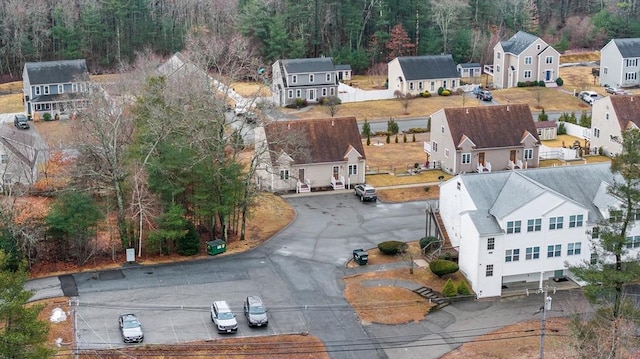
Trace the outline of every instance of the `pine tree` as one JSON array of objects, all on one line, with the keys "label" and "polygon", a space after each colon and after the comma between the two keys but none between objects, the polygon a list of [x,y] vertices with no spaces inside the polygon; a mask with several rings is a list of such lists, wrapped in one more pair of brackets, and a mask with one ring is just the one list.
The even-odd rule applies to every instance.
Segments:
[{"label": "pine tree", "polygon": [[456,287],[450,277],[446,282],[443,288],[442,293],[445,297],[455,297],[457,294]]}]

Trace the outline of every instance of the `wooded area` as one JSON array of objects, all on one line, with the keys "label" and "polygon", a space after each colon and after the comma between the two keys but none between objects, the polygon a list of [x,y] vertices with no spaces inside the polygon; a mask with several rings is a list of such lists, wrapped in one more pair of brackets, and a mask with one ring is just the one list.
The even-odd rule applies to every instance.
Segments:
[{"label": "wooded area", "polygon": [[640,14],[637,0],[411,0],[316,0],[310,1],[288,0],[68,0],[5,0],[0,3],[0,74],[19,78],[24,62],[80,58],[86,58],[92,73],[114,71],[133,63],[136,53],[146,50],[161,55],[168,55],[183,48],[192,33],[205,32],[217,42],[210,45],[222,51],[236,42],[255,49],[255,67],[265,67],[280,58],[331,56],[339,63],[349,63],[356,73],[362,73],[376,63],[388,61],[394,52],[385,46],[393,28],[399,25],[405,30],[412,45],[406,55],[452,53],[457,62],[491,62],[493,44],[521,29],[537,34],[561,51],[571,48],[599,48],[613,37],[640,37],[640,24],[635,20]]}]

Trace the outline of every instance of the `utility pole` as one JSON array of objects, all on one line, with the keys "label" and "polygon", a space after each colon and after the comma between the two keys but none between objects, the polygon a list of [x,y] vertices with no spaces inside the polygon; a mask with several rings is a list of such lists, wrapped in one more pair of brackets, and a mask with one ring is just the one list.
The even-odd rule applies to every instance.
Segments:
[{"label": "utility pole", "polygon": [[78,343],[77,332],[77,307],[79,303],[79,299],[76,297],[71,297],[69,300],[70,307],[72,315],[72,330],[73,352],[74,358],[77,359],[79,358],[77,341]]},{"label": "utility pole", "polygon": [[[544,349],[545,337],[546,315],[547,311],[550,311],[552,306],[552,298],[548,292],[548,285],[543,288],[536,289],[536,294],[543,293],[543,304],[538,311],[535,312],[534,315],[542,312],[541,326],[540,335],[540,347],[539,358],[544,359]],[[527,295],[529,295],[529,291],[527,288]],[[552,292],[555,294],[555,287]]]}]

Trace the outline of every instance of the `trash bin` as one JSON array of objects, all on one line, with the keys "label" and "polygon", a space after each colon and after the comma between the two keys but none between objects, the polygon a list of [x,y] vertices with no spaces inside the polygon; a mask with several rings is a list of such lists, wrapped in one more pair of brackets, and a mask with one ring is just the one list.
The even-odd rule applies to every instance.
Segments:
[{"label": "trash bin", "polygon": [[354,261],[358,263],[360,265],[366,265],[368,261],[368,252],[363,250],[364,249],[357,249],[353,251],[353,255]]},{"label": "trash bin", "polygon": [[210,255],[214,255],[222,253],[226,251],[226,242],[221,239],[217,239],[212,241],[207,242],[207,253]]}]

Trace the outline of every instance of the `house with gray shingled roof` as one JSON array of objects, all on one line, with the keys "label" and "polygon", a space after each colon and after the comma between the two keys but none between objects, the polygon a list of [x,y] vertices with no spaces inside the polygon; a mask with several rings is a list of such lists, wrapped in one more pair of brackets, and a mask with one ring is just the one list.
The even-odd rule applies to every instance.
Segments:
[{"label": "house with gray shingled roof", "polygon": [[416,56],[398,57],[392,60],[388,64],[388,89],[396,93],[396,91],[404,95],[408,94],[416,96],[425,91],[429,91],[431,95],[437,95],[439,87],[452,90],[460,85],[460,77],[454,61],[452,55],[430,55],[428,56]]},{"label": "house with gray shingled roof", "polygon": [[316,189],[347,189],[356,184],[365,183],[366,158],[357,122],[355,117],[330,118],[286,121],[276,121],[255,129],[257,151],[261,153],[260,164],[256,177],[259,188],[274,192],[309,192]]},{"label": "house with gray shingled roof", "polygon": [[624,38],[622,39],[613,39],[606,44],[601,50],[600,72],[599,79],[600,85],[606,86],[625,87],[640,86],[640,38]]},{"label": "house with gray shingled roof", "polygon": [[550,86],[555,86],[555,82],[559,75],[559,69],[560,53],[540,38],[534,35],[521,31],[519,31],[509,39],[505,41],[501,41],[494,46],[494,50],[493,65],[486,65],[483,71],[493,77],[493,86],[498,89],[516,87],[519,82],[535,82],[543,81]]},{"label": "house with gray shingled roof", "polygon": [[327,57],[320,58],[292,59],[285,59],[276,61],[272,66],[272,78],[271,89],[273,102],[281,106],[296,104],[297,99],[301,99],[309,103],[319,103],[323,98],[331,96],[337,96],[338,92],[338,73],[332,59]]},{"label": "house with gray shingled roof", "polygon": [[594,102],[592,109],[592,116],[590,145],[597,151],[609,156],[614,156],[622,152],[622,132],[630,128],[640,129],[640,95],[624,96],[606,96]]},{"label": "house with gray shingled roof", "polygon": [[453,174],[473,172],[484,173],[488,172],[539,167],[539,150],[540,140],[529,106],[524,104],[508,105],[484,106],[461,108],[444,108],[431,115],[431,129],[430,142],[425,144],[424,148],[429,160],[446,172]]},{"label": "house with gray shingled roof", "polygon": [[41,62],[26,62],[23,71],[23,94],[26,114],[31,118],[40,117],[48,112],[53,117],[57,115],[67,115],[72,113],[77,109],[86,107],[90,81],[88,69],[84,58],[74,60],[68,60]]},{"label": "house with gray shingled roof", "polygon": [[[535,169],[483,174],[476,173],[462,174],[442,183],[440,187],[439,213],[452,246],[458,251],[460,271],[465,275],[479,298],[500,296],[514,286],[522,288],[523,282],[531,289],[541,288],[551,280],[571,280],[574,276],[567,268],[567,264],[575,265],[592,259],[593,249],[597,243],[591,240],[598,237],[597,224],[610,217],[610,210],[620,208],[621,201],[608,192],[608,188],[616,181],[622,181],[621,177],[610,172],[610,163],[540,168]],[[635,258],[640,247],[640,227],[634,226],[630,229],[627,246],[629,258]]]}]

